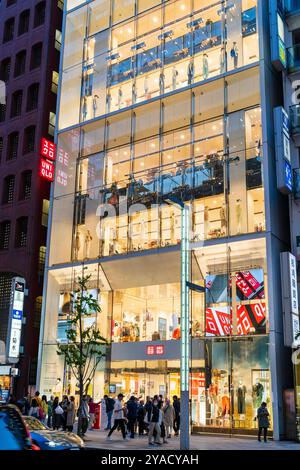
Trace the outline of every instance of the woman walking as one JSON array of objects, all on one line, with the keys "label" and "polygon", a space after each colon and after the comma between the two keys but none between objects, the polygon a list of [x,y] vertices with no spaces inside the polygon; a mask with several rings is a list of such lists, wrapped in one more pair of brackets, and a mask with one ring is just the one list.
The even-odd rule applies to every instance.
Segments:
[{"label": "woman walking", "polygon": [[74,396],[71,396],[67,406],[67,413],[66,424],[66,428],[68,432],[73,432],[73,428],[75,420],[76,413],[75,412],[75,400]]},{"label": "woman walking", "polygon": [[167,438],[171,438],[171,434],[175,417],[175,413],[174,408],[171,404],[170,400],[168,399],[167,398],[166,403],[163,409],[164,415],[164,422],[166,430],[166,436]]},{"label": "woman walking", "polygon": [[259,430],[258,431],[258,441],[261,442],[261,436],[263,430],[264,439],[264,442],[267,442],[267,431],[270,424],[269,419],[269,413],[267,409],[267,404],[264,402],[262,402],[260,407],[258,408],[257,412],[258,426]]}]

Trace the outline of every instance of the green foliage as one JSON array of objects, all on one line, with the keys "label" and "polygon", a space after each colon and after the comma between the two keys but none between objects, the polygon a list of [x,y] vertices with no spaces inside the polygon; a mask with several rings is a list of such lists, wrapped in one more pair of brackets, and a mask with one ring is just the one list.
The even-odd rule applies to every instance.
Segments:
[{"label": "green foliage", "polygon": [[71,311],[67,320],[68,328],[66,334],[67,340],[67,344],[58,344],[58,350],[57,352],[59,356],[64,356],[66,365],[70,367],[79,384],[81,399],[83,393],[84,387],[90,383],[93,378],[98,365],[104,355],[104,348],[108,343],[101,335],[95,324],[85,328],[83,322],[85,317],[101,312],[98,302],[92,295],[87,292],[88,288],[87,286],[91,276],[83,274],[78,280],[78,288],[75,292],[71,294]]}]

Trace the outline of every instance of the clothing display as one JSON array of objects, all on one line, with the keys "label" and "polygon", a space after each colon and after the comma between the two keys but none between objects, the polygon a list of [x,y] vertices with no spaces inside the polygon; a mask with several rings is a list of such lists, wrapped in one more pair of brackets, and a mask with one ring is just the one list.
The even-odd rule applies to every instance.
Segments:
[{"label": "clothing display", "polygon": [[90,256],[90,246],[93,239],[89,230],[88,229],[85,238],[85,258],[89,258]]},{"label": "clothing display", "polygon": [[238,66],[238,57],[239,53],[238,48],[236,42],[233,42],[233,44],[230,53],[231,57],[233,61],[234,68],[237,68]]},{"label": "clothing display", "polygon": [[221,397],[222,409],[222,416],[224,417],[225,415],[230,413],[230,401],[229,396],[225,395]]},{"label": "clothing display", "polygon": [[172,73],[172,89],[175,90],[177,85],[177,81],[178,73],[177,69],[174,67],[173,66]]},{"label": "clothing display", "polygon": [[253,405],[256,410],[261,404],[263,400],[263,397],[264,387],[260,382],[256,382],[253,386],[252,389],[252,391]]},{"label": "clothing display", "polygon": [[244,385],[240,385],[237,390],[237,403],[238,413],[241,414],[245,414],[246,408],[246,386]]},{"label": "clothing display", "polygon": [[206,80],[208,78],[209,74],[209,69],[208,56],[209,55],[205,54],[203,56],[203,79]]},{"label": "clothing display", "polygon": [[188,83],[190,86],[193,82],[194,78],[194,62],[192,61],[190,61],[188,65],[187,74],[188,79]]}]

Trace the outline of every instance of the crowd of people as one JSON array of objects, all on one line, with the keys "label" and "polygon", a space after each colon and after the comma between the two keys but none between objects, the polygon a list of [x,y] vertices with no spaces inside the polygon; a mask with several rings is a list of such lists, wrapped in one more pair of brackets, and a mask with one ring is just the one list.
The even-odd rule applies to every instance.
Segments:
[{"label": "crowd of people", "polygon": [[46,395],[42,395],[37,391],[32,398],[30,395],[17,400],[12,396],[9,400],[9,404],[13,404],[16,405],[24,416],[31,416],[39,420],[49,428],[55,430],[61,430],[69,432],[73,432],[76,416],[80,418],[81,428],[81,434],[83,437],[88,429],[93,429],[95,418],[96,404],[90,396],[84,395],[81,409],[76,409],[74,396],[63,395],[62,400],[57,397],[52,396],[48,400]]},{"label": "crowd of people", "polygon": [[[134,439],[136,435],[143,436],[145,433],[148,437],[149,445],[160,445],[168,442],[172,435],[173,431],[175,436],[179,435],[180,421],[180,400],[175,394],[172,404],[170,399],[166,398],[164,399],[162,395],[156,395],[152,398],[148,396],[145,401],[132,396],[125,404],[124,400],[124,396],[121,392],[115,401],[106,395],[104,397],[106,406],[107,422],[107,426],[106,430],[110,430],[106,439],[110,441],[112,433],[116,430],[120,430],[124,440],[130,439]],[[112,427],[112,417],[115,419]]]},{"label": "crowd of people", "polygon": [[[120,431],[124,440],[133,439],[137,436],[147,436],[149,445],[161,445],[168,442],[172,435],[178,436],[180,428],[180,399],[175,394],[171,400],[160,395],[156,395],[152,398],[148,395],[145,401],[132,395],[125,403],[123,394],[119,393],[116,399],[105,395],[103,399],[107,420],[105,431],[109,431],[106,439],[110,442],[112,434],[116,431]],[[57,397],[51,396],[49,400],[37,391],[32,398],[30,395],[18,400],[11,396],[8,402],[17,406],[23,415],[34,417],[51,429],[72,432],[74,428],[74,424],[77,416],[80,424],[80,435],[84,436],[87,430],[94,430],[96,408],[101,402],[95,403],[89,395],[83,395],[82,406],[76,409],[74,396],[63,395],[62,400]],[[257,411],[258,431],[258,440],[261,441],[262,433],[265,443],[267,440],[267,432],[269,425],[269,414],[266,403],[263,402]]]}]

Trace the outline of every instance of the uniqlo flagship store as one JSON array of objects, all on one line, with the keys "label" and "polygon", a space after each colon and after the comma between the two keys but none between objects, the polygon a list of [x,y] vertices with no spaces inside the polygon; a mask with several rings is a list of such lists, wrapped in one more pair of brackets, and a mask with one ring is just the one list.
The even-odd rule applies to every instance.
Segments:
[{"label": "uniqlo flagship store", "polygon": [[[223,243],[197,247],[191,252],[192,281],[205,287],[205,293],[192,292],[190,302],[190,329],[191,337],[190,360],[190,383],[191,419],[194,432],[218,432],[242,434],[256,433],[257,424],[255,419],[257,408],[265,400],[272,416],[271,385],[269,362],[269,322],[265,239],[262,234],[251,239],[227,244]],[[180,393],[180,258],[179,246],[158,250],[102,259],[100,263],[86,263],[90,275],[90,293],[99,300],[101,312],[86,318],[87,324],[96,323],[110,343],[106,356],[98,367],[89,391],[97,401],[106,393],[115,396],[121,391],[127,400],[131,395],[142,398],[159,394],[171,398]],[[71,291],[76,288],[76,280],[83,266],[64,269],[51,269],[49,273],[47,302],[46,309],[51,309],[51,318],[46,314],[45,335],[43,348],[41,390],[47,394],[78,394],[76,380],[66,368],[61,357],[56,356],[57,341],[62,342],[66,339],[65,335]],[[53,323],[53,312],[57,313]]]}]

